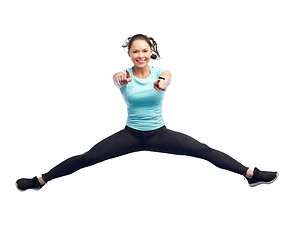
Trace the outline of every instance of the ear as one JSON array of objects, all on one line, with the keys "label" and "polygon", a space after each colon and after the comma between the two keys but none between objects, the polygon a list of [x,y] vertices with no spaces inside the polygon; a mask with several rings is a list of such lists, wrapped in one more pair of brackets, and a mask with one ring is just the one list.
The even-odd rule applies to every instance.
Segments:
[{"label": "ear", "polygon": [[129,50],[128,52],[128,56],[131,57],[130,52]]}]

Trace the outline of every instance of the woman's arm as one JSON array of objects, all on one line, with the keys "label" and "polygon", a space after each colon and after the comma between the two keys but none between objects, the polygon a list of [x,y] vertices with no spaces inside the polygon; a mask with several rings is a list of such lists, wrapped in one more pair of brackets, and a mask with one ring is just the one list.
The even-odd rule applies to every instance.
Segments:
[{"label": "woman's arm", "polygon": [[[172,76],[170,72],[168,71],[164,71],[154,83],[154,88],[159,92],[161,89],[163,92],[166,88],[171,82]],[[164,80],[159,78],[162,77],[166,79]]]},{"label": "woman's arm", "polygon": [[121,88],[122,86],[121,84],[120,86],[119,80],[119,76],[123,75],[123,72],[119,72],[115,74],[114,73],[113,79],[113,83],[114,81],[115,86]]},{"label": "woman's arm", "polygon": [[131,80],[131,75],[129,71],[127,69],[126,72],[127,73],[119,72],[115,74],[114,73],[113,79],[115,86],[119,87],[120,88],[124,86],[129,83],[132,79]]},{"label": "woman's arm", "polygon": [[170,72],[168,71],[164,71],[160,76],[160,77],[164,77],[166,81],[166,86],[168,86],[171,82],[172,76]]}]

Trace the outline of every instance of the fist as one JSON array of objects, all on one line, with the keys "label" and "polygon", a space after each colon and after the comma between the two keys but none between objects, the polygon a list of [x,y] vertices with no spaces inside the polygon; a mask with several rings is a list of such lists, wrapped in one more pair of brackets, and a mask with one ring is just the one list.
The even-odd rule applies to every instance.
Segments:
[{"label": "fist", "polygon": [[127,70],[126,69],[126,73],[124,73],[119,76],[118,77],[118,82],[119,82],[121,86],[124,86],[128,84],[132,80],[130,72]]},{"label": "fist", "polygon": [[166,88],[166,84],[164,80],[162,79],[157,79],[154,83],[154,88],[159,92],[160,90],[164,91]]}]

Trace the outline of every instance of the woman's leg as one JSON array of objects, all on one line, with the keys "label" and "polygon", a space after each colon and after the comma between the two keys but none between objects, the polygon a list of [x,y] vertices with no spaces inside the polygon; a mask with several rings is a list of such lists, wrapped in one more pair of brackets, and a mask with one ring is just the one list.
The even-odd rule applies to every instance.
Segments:
[{"label": "woman's leg", "polygon": [[246,176],[247,174],[251,174],[247,167],[244,166],[240,163],[228,155],[224,153],[217,150],[213,149],[189,136],[181,133],[164,128],[161,132],[160,130],[156,135],[148,137],[146,141],[147,150],[174,154],[191,156],[207,160],[219,168],[224,169]]},{"label": "woman's leg", "polygon": [[42,175],[42,178],[38,179],[42,185],[42,181],[47,182],[56,178],[71,174],[80,169],[87,167],[105,160],[117,157],[126,154],[133,152],[142,150],[143,145],[141,139],[133,134],[129,131],[124,129],[116,133],[103,140],[97,144],[87,152],[81,155],[75,156],[68,159],[62,162],[53,168],[48,172]]}]

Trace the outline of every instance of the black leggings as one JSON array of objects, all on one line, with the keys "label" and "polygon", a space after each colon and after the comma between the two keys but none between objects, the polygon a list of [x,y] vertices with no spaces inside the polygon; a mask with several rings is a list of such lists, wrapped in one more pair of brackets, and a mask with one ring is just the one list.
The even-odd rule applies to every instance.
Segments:
[{"label": "black leggings", "polygon": [[97,144],[87,152],[81,155],[72,157],[62,162],[56,166],[47,173],[42,175],[45,182],[49,181],[56,178],[71,174],[78,170],[106,160],[130,153],[144,150],[149,151],[160,152],[181,155],[186,155],[207,160],[216,166],[245,176],[248,168],[244,166],[229,156],[219,151],[215,150],[187,135],[177,132],[168,129],[164,126],[158,129],[150,131],[139,131],[126,126],[124,129],[108,137]]}]

